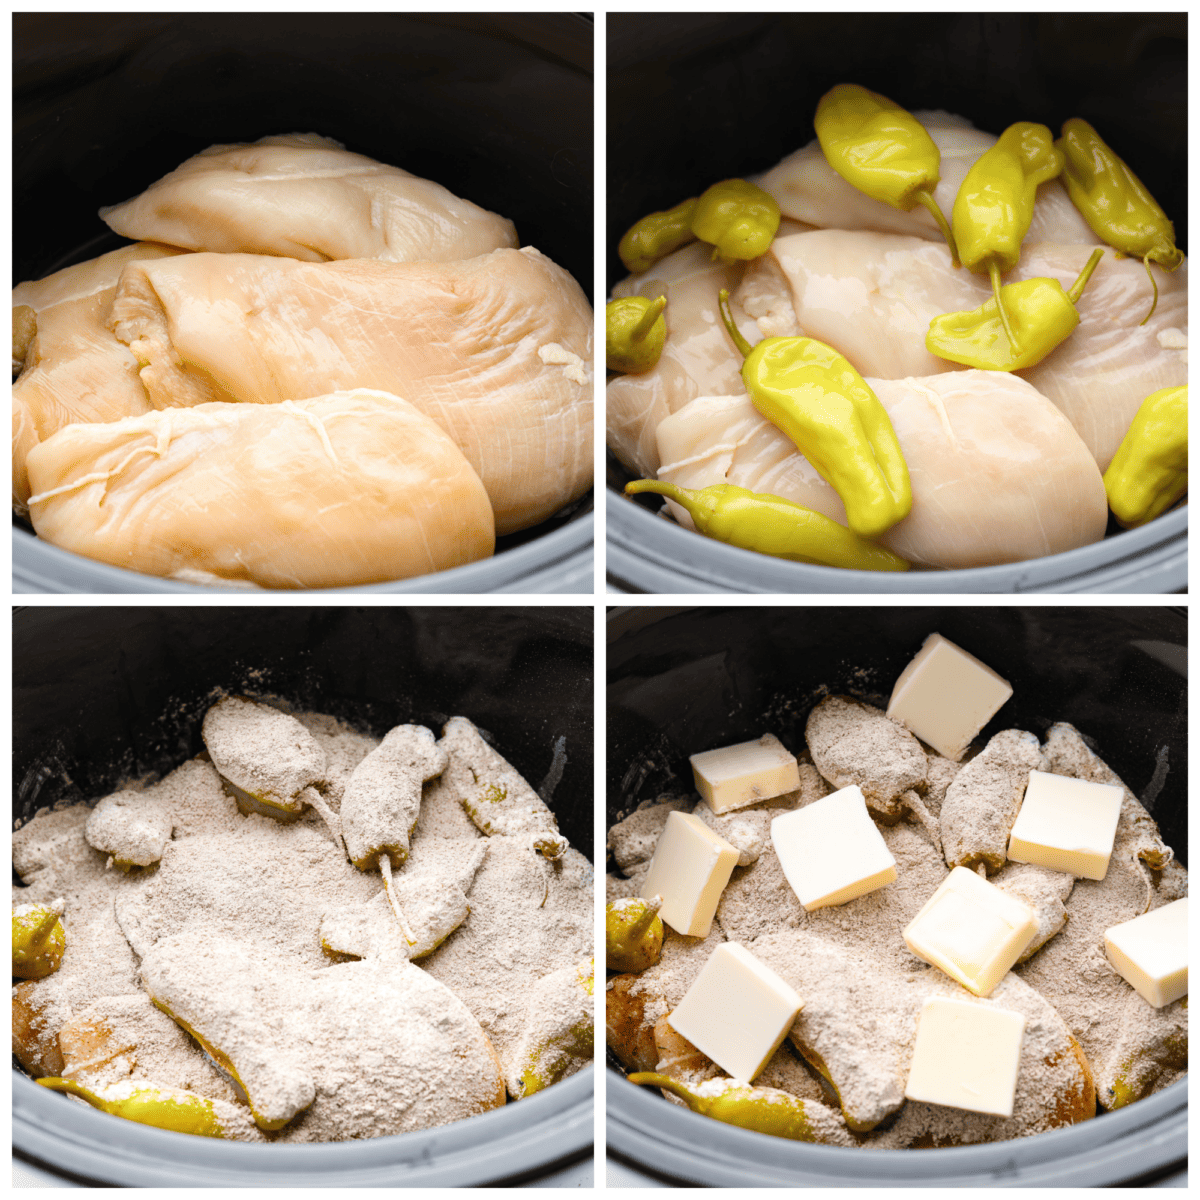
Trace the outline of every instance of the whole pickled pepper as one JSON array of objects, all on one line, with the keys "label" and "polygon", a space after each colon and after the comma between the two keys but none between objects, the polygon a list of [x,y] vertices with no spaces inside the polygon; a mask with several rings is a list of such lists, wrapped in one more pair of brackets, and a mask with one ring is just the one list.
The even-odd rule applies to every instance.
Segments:
[{"label": "whole pickled pepper", "polygon": [[619,243],[618,253],[627,270],[634,274],[646,271],[659,260],[695,239],[691,226],[693,213],[697,202],[696,198],[691,198],[669,210],[654,212],[640,219],[624,234]]},{"label": "whole pickled pepper", "polygon": [[1143,401],[1103,477],[1110,509],[1122,527],[1133,528],[1156,518],[1188,494],[1188,387],[1184,385],[1155,391]]},{"label": "whole pickled pepper", "polygon": [[658,895],[648,899],[633,897],[606,903],[606,964],[608,969],[623,972],[641,972],[657,962],[661,954],[664,931],[658,912],[663,902],[662,896]]},{"label": "whole pickled pepper", "polygon": [[667,333],[663,313],[667,302],[665,296],[659,296],[653,301],[641,296],[632,296],[611,301],[606,306],[606,363],[609,370],[632,374],[644,372],[653,368],[661,356]]},{"label": "whole pickled pepper", "polygon": [[691,229],[697,238],[714,246],[713,258],[727,262],[754,259],[766,252],[778,231],[781,215],[778,203],[769,193],[744,179],[729,179],[711,186],[697,199],[692,216]]}]

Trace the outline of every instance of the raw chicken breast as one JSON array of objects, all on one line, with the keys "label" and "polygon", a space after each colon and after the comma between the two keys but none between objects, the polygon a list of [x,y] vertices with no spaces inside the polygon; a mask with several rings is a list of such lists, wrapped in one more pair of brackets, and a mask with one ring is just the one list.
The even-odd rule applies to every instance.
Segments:
[{"label": "raw chicken breast", "polygon": [[[865,195],[841,177],[827,161],[816,138],[756,179],[757,184],[776,198],[784,215],[817,227],[907,234],[941,242],[942,236],[931,213],[921,205],[906,213]],[[973,163],[997,142],[998,137],[975,128],[961,118],[941,111],[915,112],[941,152],[940,179],[933,196],[949,221],[960,186]],[[1069,198],[1059,179],[1039,185],[1034,217],[1026,240],[1031,243],[1041,241],[1093,244],[1096,238]]]},{"label": "raw chicken breast", "polygon": [[[1101,475],[1083,443],[1062,414],[1028,382],[1005,373],[967,370],[902,380],[866,379],[889,414],[909,468],[913,498],[912,513],[879,538],[880,543],[914,564],[940,568],[964,568],[1014,562],[1064,551],[1100,540],[1106,528],[1107,506]],[[757,412],[748,396],[699,397],[662,423],[657,432],[663,464],[658,477],[692,489],[725,482],[786,498],[846,524],[844,508],[838,496],[784,434]],[[690,526],[686,513],[671,504],[675,518]]]},{"label": "raw chicken breast", "polygon": [[39,281],[20,283],[13,291],[13,368],[21,372],[13,387],[12,506],[23,514],[29,493],[24,460],[31,447],[71,422],[109,422],[151,410],[138,374],[138,363],[126,346],[117,341],[107,323],[120,272],[130,263],[180,255],[182,250],[143,242],[59,271]]},{"label": "raw chicken breast", "polygon": [[205,251],[261,253],[314,261],[367,258],[398,262],[426,260],[452,261],[518,245],[513,223],[454,195],[440,185],[343,149],[340,143],[313,133],[265,137],[252,144],[215,145],[190,159],[135,198],[100,210],[100,216],[119,234]]},{"label": "raw chicken breast", "polygon": [[533,248],[499,250],[464,262],[400,264],[361,260],[317,264],[264,256],[199,254],[129,267],[122,276],[113,310],[114,331],[144,365],[140,377],[156,409],[221,400],[266,404],[353,388],[376,388],[402,397],[442,426],[478,473],[494,506],[497,532],[507,533],[535,524],[587,491],[592,477],[592,311],[572,277]]},{"label": "raw chicken breast", "polygon": [[28,458],[33,523],[40,537],[65,549],[118,566],[154,575],[244,581],[271,588],[342,587],[399,579],[457,566],[491,555],[494,545],[492,513],[483,485],[459,451],[437,425],[405,401],[383,392],[360,389],[266,407],[215,403],[151,413],[106,424],[68,426],[33,449]]}]

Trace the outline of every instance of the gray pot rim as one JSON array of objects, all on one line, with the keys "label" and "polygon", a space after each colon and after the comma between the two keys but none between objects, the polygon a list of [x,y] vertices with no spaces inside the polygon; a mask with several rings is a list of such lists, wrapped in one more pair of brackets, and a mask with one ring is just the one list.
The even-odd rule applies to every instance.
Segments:
[{"label": "gray pot rim", "polygon": [[594,1065],[532,1097],[477,1116],[429,1130],[347,1142],[296,1144],[265,1144],[224,1141],[161,1130],[110,1116],[39,1086],[19,1071],[13,1070],[12,1125],[14,1151],[56,1170],[105,1185],[155,1187],[204,1186],[341,1187],[428,1186],[473,1186],[495,1183],[541,1171],[587,1150],[593,1142]]},{"label": "gray pot rim", "polygon": [[1168,513],[1145,526],[1069,551],[1019,563],[967,569],[897,573],[855,571],[784,561],[702,537],[654,514],[608,488],[606,498],[608,571],[619,581],[650,593],[710,592],[779,593],[925,593],[1118,592],[1151,593],[1172,592],[1187,587],[1187,505]]},{"label": "gray pot rim", "polygon": [[904,1150],[859,1150],[789,1141],[718,1123],[662,1099],[653,1089],[636,1087],[610,1066],[607,1072],[606,1124],[608,1147],[650,1171],[680,1180],[716,1186],[909,1187],[914,1186],[964,1187],[1103,1186],[1124,1183],[1184,1162],[1187,1155],[1187,1078],[1134,1104],[1077,1125],[1011,1141],[975,1146]]}]

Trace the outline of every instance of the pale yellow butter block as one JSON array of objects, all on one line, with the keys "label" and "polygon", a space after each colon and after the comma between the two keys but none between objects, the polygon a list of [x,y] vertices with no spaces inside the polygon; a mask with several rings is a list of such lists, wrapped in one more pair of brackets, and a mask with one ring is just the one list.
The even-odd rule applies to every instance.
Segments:
[{"label": "pale yellow butter block", "polygon": [[920,1013],[915,1045],[905,1092],[907,1099],[1007,1117],[1012,1115],[1022,1042],[1026,1020],[1023,1014],[965,1001],[936,997],[927,1000]]},{"label": "pale yellow butter block", "polygon": [[660,894],[664,901],[657,915],[680,935],[707,937],[722,893],[739,858],[739,851],[694,815],[673,811],[667,819],[639,893],[646,900]]},{"label": "pale yellow butter block", "polygon": [[785,876],[806,911],[841,904],[880,888],[896,879],[896,862],[867,810],[865,799],[858,785],[851,785],[800,809],[776,817],[771,824],[771,838]]},{"label": "pale yellow butter block", "polygon": [[944,757],[959,761],[970,743],[1011,696],[1013,689],[1007,681],[979,660],[935,632],[927,638],[918,652],[896,681],[887,709],[887,716],[899,722]]},{"label": "pale yellow butter block", "polygon": [[681,1002],[667,1018],[669,1025],[740,1083],[750,1084],[782,1043],[803,1005],[801,997],[779,976],[738,943],[723,943],[714,950]]},{"label": "pale yellow butter block", "polygon": [[1123,788],[1034,770],[1030,774],[1022,805],[1010,834],[1008,858],[1013,861],[1028,863],[1095,880],[1105,879],[1123,799]]},{"label": "pale yellow butter block", "polygon": [[1105,930],[1105,952],[1110,962],[1123,978],[1153,1007],[1160,1008],[1188,994],[1187,898],[1183,898]]},{"label": "pale yellow butter block", "polygon": [[1038,919],[1032,907],[963,867],[955,867],[905,929],[902,936],[912,952],[982,998],[990,994],[1033,939],[1038,929]]},{"label": "pale yellow butter block", "polygon": [[758,739],[699,753],[690,757],[697,790],[715,814],[740,808],[796,790],[800,787],[798,767],[795,756],[784,747],[774,735],[767,733]]}]

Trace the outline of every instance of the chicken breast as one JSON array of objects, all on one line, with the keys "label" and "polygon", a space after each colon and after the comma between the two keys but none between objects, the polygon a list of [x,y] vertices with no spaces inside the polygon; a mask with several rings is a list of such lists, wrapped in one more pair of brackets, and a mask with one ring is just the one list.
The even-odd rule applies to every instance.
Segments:
[{"label": "chicken breast", "polygon": [[[880,537],[880,543],[912,563],[937,568],[965,568],[1020,561],[1091,544],[1103,536],[1108,511],[1101,476],[1085,445],[1059,410],[1026,381],[1006,373],[969,370],[901,380],[866,379],[888,413],[908,465],[914,502],[910,515]],[[747,395],[697,398],[658,426],[659,449],[663,462],[658,477],[692,489],[727,483],[792,500],[846,524],[845,511],[838,496],[782,432],[758,413]],[[690,526],[686,513],[671,504],[676,520]]]},{"label": "chicken breast", "polygon": [[494,545],[492,513],[484,488],[469,463],[435,423],[401,398],[377,391],[355,390],[269,406],[214,403],[150,413],[105,424],[69,425],[30,451],[31,516],[38,536],[74,553],[152,575],[244,581],[270,588],[341,587],[399,579],[457,566],[491,555]]},{"label": "chicken breast", "polygon": [[[907,214],[860,192],[831,168],[816,138],[756,179],[757,184],[775,197],[784,215],[820,228],[873,231],[912,235],[940,242],[943,238],[931,213],[920,204]],[[933,195],[948,221],[960,187],[973,163],[998,141],[998,137],[975,128],[962,118],[940,111],[922,111],[914,114],[923,124],[941,153],[940,178]],[[1071,201],[1058,179],[1039,185],[1034,215],[1027,238],[1028,242],[1094,243],[1094,235]]]},{"label": "chicken breast", "polygon": [[358,260],[318,264],[265,256],[198,254],[127,268],[112,309],[115,333],[143,364],[140,377],[155,408],[234,400],[262,405],[365,386],[400,395],[440,425],[475,468],[493,504],[497,533],[508,533],[535,524],[587,491],[592,479],[592,313],[585,296],[571,276],[533,248],[499,250],[464,262],[403,264]]},{"label": "chicken breast", "polygon": [[100,216],[116,232],[130,238],[160,241],[194,250],[277,255],[309,261],[372,258],[395,262],[459,260],[518,244],[513,223],[454,195],[442,186],[345,149],[337,142],[312,133],[265,137],[252,144],[214,145],[188,160],[133,199],[100,210]]},{"label": "chicken breast", "polygon": [[12,493],[14,510],[24,513],[29,491],[24,459],[31,448],[64,426],[74,422],[106,422],[147,412],[151,407],[138,375],[138,364],[130,350],[115,338],[107,322],[120,273],[130,263],[180,255],[183,251],[166,246],[142,242],[65,269],[37,281],[21,283],[13,291],[13,370],[20,373],[13,387]]}]

